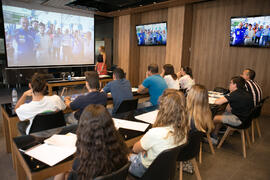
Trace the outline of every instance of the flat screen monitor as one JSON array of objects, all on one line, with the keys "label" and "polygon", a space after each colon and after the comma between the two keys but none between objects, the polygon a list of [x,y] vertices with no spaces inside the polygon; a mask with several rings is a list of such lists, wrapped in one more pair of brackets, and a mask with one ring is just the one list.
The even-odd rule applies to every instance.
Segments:
[{"label": "flat screen monitor", "polygon": [[57,66],[63,66],[67,65],[72,66],[77,66],[94,64],[94,17],[90,17],[67,14],[18,7],[2,5],[3,13],[5,36],[5,43],[8,67]]},{"label": "flat screen monitor", "polygon": [[163,23],[146,24],[142,25],[138,25],[136,26],[137,42],[139,46],[147,46],[162,45],[166,45],[167,37],[167,23],[165,22],[161,22]]},{"label": "flat screen monitor", "polygon": [[260,47],[269,48],[270,46],[270,16],[250,16],[248,17],[232,17],[231,19],[230,40],[230,44],[231,46],[252,47]]}]

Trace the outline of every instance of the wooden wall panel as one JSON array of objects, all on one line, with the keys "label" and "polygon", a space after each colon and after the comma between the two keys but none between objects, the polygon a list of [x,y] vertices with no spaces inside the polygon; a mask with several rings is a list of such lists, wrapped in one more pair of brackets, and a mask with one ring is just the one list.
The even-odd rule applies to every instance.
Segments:
[{"label": "wooden wall panel", "polygon": [[265,48],[249,48],[231,47],[229,46],[230,24],[230,17],[235,16],[244,16],[253,15],[270,14],[270,0],[227,0],[225,1],[219,0],[195,4],[193,8],[193,21],[191,65],[196,83],[204,84],[208,89],[212,89],[217,86],[227,87],[231,77],[242,73],[243,69],[247,67],[254,69],[257,74],[255,79],[262,85],[264,96],[270,95],[270,80],[269,76],[270,60],[270,50]]},{"label": "wooden wall panel", "polygon": [[183,6],[178,7],[169,8],[168,11],[168,19],[167,23],[168,27],[167,43],[166,48],[166,59],[165,63],[174,65],[175,71],[177,72],[179,71],[181,67],[182,53],[182,46],[184,31],[184,23],[185,7]]},{"label": "wooden wall panel", "polygon": [[119,22],[118,27],[119,25],[118,34],[118,50],[118,66],[122,68],[123,68],[123,70],[129,74],[128,69],[129,71],[129,67],[130,49],[130,27],[131,29],[130,15],[126,15],[124,16],[120,16],[119,18]]},{"label": "wooden wall panel", "polygon": [[119,17],[114,17],[114,25],[113,29],[114,27],[113,32],[114,30],[113,35],[114,38],[113,39],[113,64],[118,64],[118,50],[119,34]]},{"label": "wooden wall panel", "polygon": [[[141,83],[145,78],[145,74],[147,70],[147,66],[151,63],[155,63],[159,65],[160,71],[161,69],[161,68],[165,62],[166,50],[166,46],[141,46],[139,47],[140,51],[140,57],[139,59],[140,65],[138,69],[139,69],[139,83]],[[141,14],[141,19],[140,23],[143,24],[144,24],[167,21],[168,9],[161,9],[163,10],[152,11],[144,13]]]}]

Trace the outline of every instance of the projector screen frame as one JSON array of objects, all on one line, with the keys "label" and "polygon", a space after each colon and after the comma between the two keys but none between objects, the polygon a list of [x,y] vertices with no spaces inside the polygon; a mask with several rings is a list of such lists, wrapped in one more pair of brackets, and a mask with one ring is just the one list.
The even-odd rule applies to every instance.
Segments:
[{"label": "projector screen frame", "polygon": [[94,51],[93,49],[94,56],[93,54],[94,58],[93,64],[78,64],[58,65],[51,65],[31,66],[9,66],[8,63],[8,58],[6,44],[6,40],[4,23],[4,19],[3,6],[11,6],[15,7],[28,9],[30,10],[33,8],[29,8],[24,5],[15,5],[8,3],[3,3],[1,0],[0,2],[2,17],[1,19],[3,23],[1,28],[3,28],[4,35],[3,40],[4,38],[4,45],[5,69],[34,69],[55,68],[60,68],[79,67],[90,67],[95,66],[96,62],[95,45],[95,18],[94,14],[87,14],[92,16],[89,16],[88,17],[86,13],[80,13],[73,11],[71,11],[75,13],[73,14],[63,9],[59,9],[59,11],[57,11],[57,8],[52,8],[50,11],[50,8],[46,7],[44,9],[39,7],[32,7],[36,9],[34,10],[46,11],[50,12],[66,14],[70,15],[81,16],[86,17],[93,18],[94,23],[93,30],[93,43]]},{"label": "projector screen frame", "polygon": [[243,48],[259,48],[266,49],[270,49],[270,47],[263,46],[249,45],[233,45],[230,43],[231,33],[230,35],[231,31],[231,22],[233,18],[253,18],[265,16],[269,16],[270,18],[270,14],[261,14],[257,15],[253,15],[239,16],[231,16],[230,19],[230,27],[228,35],[229,33],[229,45],[230,47]]}]

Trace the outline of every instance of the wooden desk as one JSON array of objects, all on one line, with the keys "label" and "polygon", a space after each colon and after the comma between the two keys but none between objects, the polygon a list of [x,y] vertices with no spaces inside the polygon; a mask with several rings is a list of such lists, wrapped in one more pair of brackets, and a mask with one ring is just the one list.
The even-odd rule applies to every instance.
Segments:
[{"label": "wooden desk", "polygon": [[[56,80],[54,81],[48,81],[47,83],[48,91],[48,95],[53,95],[53,87],[61,87],[68,86],[81,85],[85,84],[85,80],[70,80],[72,81],[66,80]],[[100,78],[100,82],[101,86],[102,87],[109,82],[113,80],[112,78]]]},{"label": "wooden desk", "polygon": [[[24,180],[27,178],[30,180],[42,180],[57,175],[57,174],[69,171],[72,167],[74,156],[70,157],[54,166],[51,167],[47,166],[42,169],[38,171],[32,171],[24,156],[28,158],[30,158],[26,155],[23,155],[18,149],[18,141],[16,145],[16,143],[15,138],[12,142],[12,144],[14,151],[15,157],[14,155],[15,161],[15,168],[18,180]],[[129,147],[130,147],[141,138],[142,135],[135,137],[126,141],[125,141],[128,146]],[[29,136],[25,136],[17,137],[16,139],[32,138],[33,140],[33,137],[29,137],[31,135],[27,135]]]},{"label": "wooden desk", "polygon": [[13,147],[11,144],[12,140],[13,142],[13,137],[15,137],[19,135],[18,128],[17,129],[17,124],[19,121],[18,117],[16,115],[12,114],[12,110],[9,107],[12,105],[10,104],[2,104],[1,107],[2,114],[3,120],[3,130],[4,136],[6,143],[6,152],[8,153],[12,153],[13,167],[14,165],[14,154]]}]

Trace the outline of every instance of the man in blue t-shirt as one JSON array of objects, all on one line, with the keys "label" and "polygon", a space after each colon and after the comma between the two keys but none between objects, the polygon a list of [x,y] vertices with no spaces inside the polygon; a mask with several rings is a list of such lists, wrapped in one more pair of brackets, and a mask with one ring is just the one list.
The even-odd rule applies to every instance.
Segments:
[{"label": "man in blue t-shirt", "polygon": [[145,31],[144,33],[142,29],[140,33],[138,33],[139,46],[140,45],[144,45],[145,43]]},{"label": "man in blue t-shirt", "polygon": [[241,28],[243,27],[243,25],[241,21],[238,25],[238,28],[235,30],[234,35],[235,33],[234,45],[243,45],[244,43],[245,29]]},{"label": "man in blue t-shirt", "polygon": [[158,72],[158,65],[156,64],[151,64],[148,66],[148,70],[146,73],[146,78],[140,86],[139,84],[138,93],[142,93],[141,94],[149,92],[150,96],[150,103],[152,104],[146,103],[138,106],[141,107],[156,106],[159,104],[158,100],[159,98],[162,94],[164,90],[168,88],[168,87],[165,81],[160,75]]},{"label": "man in blue t-shirt", "polygon": [[17,44],[16,54],[16,59],[25,61],[34,58],[34,39],[32,33],[28,30],[29,23],[28,19],[26,17],[22,17],[20,21],[21,23],[21,28],[16,31],[15,36],[15,40]]},{"label": "man in blue t-shirt", "polygon": [[[76,120],[79,120],[84,108],[91,104],[100,104],[106,106],[107,102],[107,97],[105,93],[103,92],[99,92],[99,77],[97,73],[98,72],[90,71],[87,72],[85,72],[86,82],[86,87],[88,91],[88,94],[79,96],[73,101],[72,102],[70,97],[65,97],[65,102],[66,106],[71,108],[73,111],[77,110],[79,110],[75,112],[74,116]],[[72,114],[68,117],[68,121],[70,118],[72,122],[70,123],[73,123],[73,114]]]},{"label": "man in blue t-shirt", "polygon": [[113,100],[113,109],[112,114],[115,114],[121,103],[125,100],[132,99],[133,97],[133,96],[130,83],[129,80],[125,79],[125,74],[122,68],[116,68],[113,72],[113,81],[109,82],[103,89],[104,92],[107,93],[111,92],[111,93]]}]

